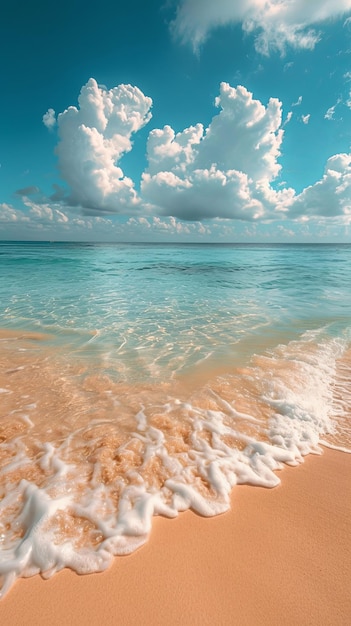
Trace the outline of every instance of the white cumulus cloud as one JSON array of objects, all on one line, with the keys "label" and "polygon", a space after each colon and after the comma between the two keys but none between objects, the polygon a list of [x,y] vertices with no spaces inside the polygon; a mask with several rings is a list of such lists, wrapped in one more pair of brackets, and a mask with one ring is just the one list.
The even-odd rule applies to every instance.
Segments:
[{"label": "white cumulus cloud", "polygon": [[211,30],[226,24],[241,24],[245,33],[254,33],[256,49],[264,55],[275,49],[284,54],[287,45],[297,48],[313,49],[321,36],[317,29],[326,20],[335,19],[351,11],[351,0],[216,0],[179,0],[176,17],[172,24],[174,34],[184,42],[191,42],[195,50],[203,43]]},{"label": "white cumulus cloud", "polygon": [[313,216],[320,216],[330,218],[343,217],[345,221],[351,221],[351,154],[342,153],[333,156],[328,159],[323,177],[313,185],[306,187],[295,199],[290,211],[290,217],[309,218]]},{"label": "white cumulus cloud", "polygon": [[256,219],[265,215],[275,204],[280,205],[281,193],[271,190],[269,199],[261,190],[279,175],[281,167],[278,161],[283,136],[281,103],[273,97],[266,107],[244,87],[233,88],[227,83],[221,83],[220,93],[215,102],[220,111],[213,118],[207,130],[200,123],[176,134],[170,126],[150,131],[147,153],[150,167],[143,175],[141,188],[144,199],[164,214],[192,220],[214,217],[248,219]]},{"label": "white cumulus cloud", "polygon": [[[136,87],[121,85],[108,90],[90,79],[80,92],[78,108],[71,106],[57,117],[59,141],[56,149],[61,175],[69,189],[58,187],[51,198],[45,198],[37,187],[31,186],[18,190],[27,211],[19,211],[5,204],[0,206],[0,220],[4,224],[15,224],[29,219],[28,228],[44,229],[47,234],[54,232],[78,232],[81,227],[85,233],[96,230],[105,238],[111,235],[142,238],[144,234],[164,233],[168,235],[202,236],[200,220],[210,220],[215,225],[218,221],[263,222],[318,219],[339,220],[341,224],[351,221],[351,154],[338,154],[329,158],[322,178],[299,193],[277,178],[281,173],[280,155],[286,126],[292,117],[292,110],[282,120],[282,103],[273,97],[265,105],[243,86],[233,87],[224,81],[215,102],[218,109],[207,128],[199,122],[177,133],[168,125],[150,131],[147,143],[148,166],[142,176],[139,196],[132,180],[124,175],[120,163],[124,154],[132,149],[132,135],[143,127],[151,118],[151,100]],[[129,231],[124,231],[123,221],[112,231],[112,223],[104,214],[119,214],[126,215]],[[298,118],[307,124],[311,116],[307,114]],[[301,96],[294,105],[301,105]]]},{"label": "white cumulus cloud", "polygon": [[125,175],[119,164],[121,157],[132,148],[131,136],[145,125],[151,118],[152,99],[145,96],[139,88],[128,85],[120,85],[109,90],[99,86],[92,77],[81,90],[79,97],[79,108],[71,106],[57,117],[59,140],[56,150],[61,175],[70,188],[70,203],[92,211],[112,212],[122,213],[136,206],[139,202],[133,181]]}]

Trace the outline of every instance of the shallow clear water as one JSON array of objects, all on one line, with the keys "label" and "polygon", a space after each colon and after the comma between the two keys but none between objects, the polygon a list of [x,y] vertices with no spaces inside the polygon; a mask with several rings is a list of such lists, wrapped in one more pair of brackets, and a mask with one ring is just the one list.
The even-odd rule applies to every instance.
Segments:
[{"label": "shallow clear water", "polygon": [[0,249],[0,397],[2,408],[0,427],[0,544],[3,548],[0,566],[5,591],[17,576],[40,572],[48,575],[67,565],[83,573],[107,568],[113,554],[129,552],[146,540],[154,513],[172,516],[189,507],[207,516],[229,508],[229,494],[236,482],[274,486],[279,480],[275,472],[284,463],[297,464],[309,452],[320,452],[320,444],[350,449],[351,246],[72,244],[42,243],[2,243]]},{"label": "shallow clear water", "polygon": [[[225,360],[230,364],[242,359],[242,352],[249,354],[256,351],[256,345],[274,345],[280,336],[287,341],[294,339],[303,331],[330,325],[330,334],[338,334],[349,327],[351,306],[350,270],[351,260],[351,246],[281,246],[177,245],[27,244],[2,244],[0,271],[0,320],[3,328],[18,328],[53,333],[55,341],[71,344],[72,349],[91,352],[92,357],[101,358],[105,355],[122,363],[129,376],[167,376],[173,372],[191,367],[201,359]],[[137,361],[138,371],[134,370]]]}]

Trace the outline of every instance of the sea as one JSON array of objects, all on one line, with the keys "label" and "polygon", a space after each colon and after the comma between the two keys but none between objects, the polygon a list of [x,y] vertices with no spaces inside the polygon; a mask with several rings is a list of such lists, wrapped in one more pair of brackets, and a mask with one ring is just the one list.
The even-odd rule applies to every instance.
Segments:
[{"label": "sea", "polygon": [[188,509],[203,516],[222,514],[230,508],[232,489],[241,484],[275,487],[280,482],[284,465],[299,465],[307,454],[321,454],[326,446],[350,453],[351,447],[351,245],[137,244],[47,243],[2,242],[0,248],[0,594],[5,595],[17,578],[40,574],[47,578],[66,566],[81,574],[105,570],[116,556],[130,553],[147,541],[155,514],[171,518]]}]

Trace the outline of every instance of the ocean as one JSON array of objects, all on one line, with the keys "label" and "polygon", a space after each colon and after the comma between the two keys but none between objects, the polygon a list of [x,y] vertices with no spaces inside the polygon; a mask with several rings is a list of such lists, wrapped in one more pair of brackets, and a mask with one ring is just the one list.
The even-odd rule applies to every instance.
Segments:
[{"label": "ocean", "polygon": [[232,489],[238,484],[277,486],[283,464],[298,465],[308,453],[321,454],[324,446],[351,452],[351,245],[104,244],[2,242],[0,246],[0,592],[3,596],[18,577],[38,574],[47,577],[67,566],[82,574],[106,570],[115,555],[128,554],[148,540],[154,514],[173,518],[188,508],[206,517],[228,511]]}]

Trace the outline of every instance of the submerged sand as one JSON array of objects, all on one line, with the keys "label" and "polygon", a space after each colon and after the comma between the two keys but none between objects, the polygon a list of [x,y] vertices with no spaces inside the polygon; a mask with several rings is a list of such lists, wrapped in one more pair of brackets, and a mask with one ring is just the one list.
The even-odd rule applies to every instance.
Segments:
[{"label": "submerged sand", "polygon": [[250,625],[265,624],[343,626],[351,623],[351,455],[326,449],[322,457],[311,455],[297,468],[286,467],[280,474],[283,484],[271,490],[243,486],[233,489],[231,512],[207,520],[190,512],[182,514],[175,520],[155,518],[150,539],[143,548],[129,556],[116,558],[112,567],[106,573],[80,577],[67,569],[45,582],[39,576],[19,581],[0,604],[0,622],[8,626],[55,625],[142,624],[183,624]]}]

